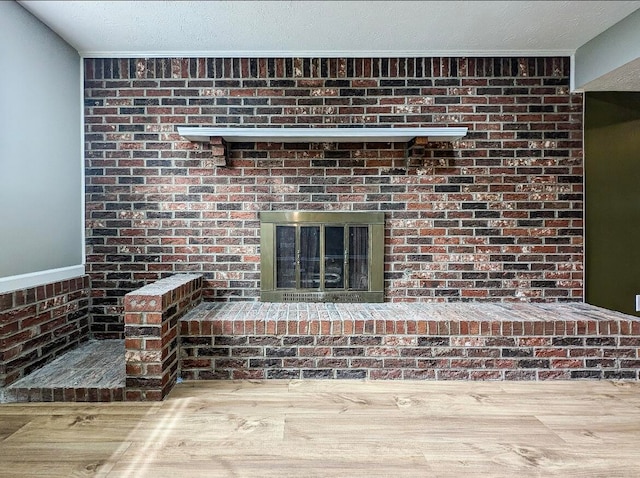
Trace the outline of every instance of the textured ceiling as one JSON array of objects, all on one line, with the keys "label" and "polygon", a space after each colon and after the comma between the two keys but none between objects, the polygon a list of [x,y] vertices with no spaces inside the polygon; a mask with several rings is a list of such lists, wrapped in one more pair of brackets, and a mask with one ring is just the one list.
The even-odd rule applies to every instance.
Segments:
[{"label": "textured ceiling", "polygon": [[485,55],[489,54],[522,55],[569,54],[640,7],[640,1],[316,1],[45,1],[23,0],[19,2],[85,56],[194,56],[202,54],[216,56],[319,56],[442,55]]},{"label": "textured ceiling", "polygon": [[[235,1],[61,1],[17,0],[26,8],[86,57],[302,57],[451,56],[488,56],[573,55],[577,49],[640,8],[640,1],[410,1],[396,0],[374,1],[287,0]],[[638,62],[630,62],[582,86],[590,90],[640,90],[639,68]]]}]

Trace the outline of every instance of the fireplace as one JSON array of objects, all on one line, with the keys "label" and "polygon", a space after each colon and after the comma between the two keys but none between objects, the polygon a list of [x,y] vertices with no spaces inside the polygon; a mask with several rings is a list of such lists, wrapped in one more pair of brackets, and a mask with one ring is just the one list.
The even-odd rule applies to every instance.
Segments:
[{"label": "fireplace", "polygon": [[335,212],[281,211],[281,212],[260,212],[261,234],[261,300],[267,302],[384,302],[384,212]]}]

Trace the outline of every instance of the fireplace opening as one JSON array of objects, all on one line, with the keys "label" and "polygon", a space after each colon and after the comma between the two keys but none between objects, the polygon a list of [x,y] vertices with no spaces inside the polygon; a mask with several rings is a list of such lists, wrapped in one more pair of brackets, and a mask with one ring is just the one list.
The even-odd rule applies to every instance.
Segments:
[{"label": "fireplace opening", "polygon": [[384,212],[328,212],[282,211],[260,213],[261,233],[261,300],[267,302],[384,302]]}]

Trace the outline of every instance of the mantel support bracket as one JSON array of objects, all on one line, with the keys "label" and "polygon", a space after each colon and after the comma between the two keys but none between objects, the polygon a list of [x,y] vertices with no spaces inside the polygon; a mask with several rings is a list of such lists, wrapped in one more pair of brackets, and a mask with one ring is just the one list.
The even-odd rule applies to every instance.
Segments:
[{"label": "mantel support bracket", "polygon": [[222,137],[210,137],[208,143],[212,156],[213,166],[225,166],[228,164],[229,156],[229,149],[227,144]]},{"label": "mantel support bracket", "polygon": [[425,152],[425,148],[429,141],[429,137],[416,137],[408,143],[406,150],[406,165],[407,171],[412,167],[417,167],[422,165],[424,161]]}]

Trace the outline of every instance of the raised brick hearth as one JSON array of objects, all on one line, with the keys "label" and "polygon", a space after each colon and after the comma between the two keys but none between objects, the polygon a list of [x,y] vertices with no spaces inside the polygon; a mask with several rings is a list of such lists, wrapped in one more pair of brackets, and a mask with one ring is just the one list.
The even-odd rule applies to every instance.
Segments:
[{"label": "raised brick hearth", "polygon": [[[199,302],[199,276],[183,275],[162,280],[128,296],[127,304],[149,320],[143,319],[127,327],[127,352],[121,340],[90,341],[6,388],[0,401],[73,401],[162,400],[172,388],[178,375],[187,380],[227,379],[332,379],[507,380],[558,380],[591,379],[638,380],[640,368],[640,319],[585,304],[448,303],[444,304],[284,304],[240,302],[226,303]],[[160,307],[167,321],[156,324]]]},{"label": "raised brick hearth", "polygon": [[180,343],[180,373],[183,379],[341,378],[392,379],[550,380],[555,379],[637,379],[640,366],[640,319],[584,304],[490,304],[486,303],[442,304],[408,303],[404,304],[314,304],[213,303],[204,302],[181,320]]}]

